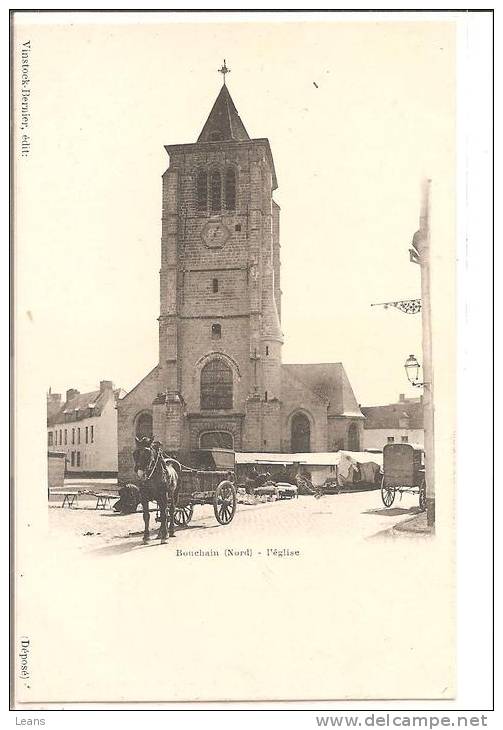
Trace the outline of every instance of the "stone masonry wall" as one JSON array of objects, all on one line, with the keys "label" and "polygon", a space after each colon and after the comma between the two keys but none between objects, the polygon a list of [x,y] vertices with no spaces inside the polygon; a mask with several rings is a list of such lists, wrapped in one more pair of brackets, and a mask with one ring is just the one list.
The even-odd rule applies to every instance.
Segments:
[{"label": "stone masonry wall", "polygon": [[293,415],[299,411],[306,414],[311,424],[311,451],[327,452],[327,402],[305,387],[302,382],[289,376],[284,369],[282,375],[281,418],[281,451],[286,453],[291,452],[291,420]]},{"label": "stone masonry wall", "polygon": [[353,419],[345,417],[330,417],[328,420],[328,451],[340,450],[348,450],[348,435],[349,429],[352,423],[356,424],[358,429],[359,443],[359,448],[361,451],[364,447],[363,430],[363,419]]},{"label": "stone masonry wall", "polygon": [[[133,464],[132,453],[135,447],[135,427],[136,419],[140,413],[146,411],[152,414],[152,403],[157,395],[159,389],[158,376],[158,368],[154,368],[132,391],[119,401],[117,406],[118,424],[118,481],[127,481],[135,479]],[[162,439],[162,435],[154,433],[155,437]]]}]

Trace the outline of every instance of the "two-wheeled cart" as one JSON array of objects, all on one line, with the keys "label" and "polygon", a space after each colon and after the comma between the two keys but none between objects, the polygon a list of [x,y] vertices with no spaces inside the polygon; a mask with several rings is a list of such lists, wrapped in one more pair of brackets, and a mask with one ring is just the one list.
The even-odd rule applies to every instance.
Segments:
[{"label": "two-wheeled cart", "polygon": [[407,443],[391,443],[385,445],[383,449],[383,473],[381,489],[382,501],[386,507],[391,507],[395,500],[396,494],[400,493],[400,499],[403,493],[417,494],[419,499],[419,507],[424,512],[426,505],[426,489],[424,463],[424,450]]}]

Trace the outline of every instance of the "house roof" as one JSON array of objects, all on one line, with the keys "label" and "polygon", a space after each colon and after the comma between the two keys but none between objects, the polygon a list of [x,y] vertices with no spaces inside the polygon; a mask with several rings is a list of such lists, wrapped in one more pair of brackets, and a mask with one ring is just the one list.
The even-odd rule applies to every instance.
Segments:
[{"label": "house roof", "polygon": [[291,376],[302,382],[306,386],[316,395],[328,403],[328,416],[363,417],[342,363],[320,363],[318,364],[283,364],[282,368]]},{"label": "house roof", "polygon": [[63,403],[58,411],[52,415],[48,415],[47,422],[48,426],[66,422],[71,415],[76,421],[76,411],[79,412],[80,417],[85,417],[91,415],[87,412],[92,405],[93,409],[93,416],[100,416],[104,406],[109,398],[109,393],[113,391],[114,399],[116,400],[121,397],[122,389],[115,389],[112,391],[107,389],[103,391],[98,390],[86,393],[79,393]]},{"label": "house roof", "polygon": [[408,418],[408,429],[423,429],[423,406],[422,402],[403,401],[398,403],[381,406],[362,407],[361,409],[365,417],[364,427],[366,430],[373,429],[400,429],[400,420]]},{"label": "house roof", "polygon": [[226,85],[224,84],[220,91],[197,141],[198,143],[216,141],[243,140],[251,140],[239,115]]}]

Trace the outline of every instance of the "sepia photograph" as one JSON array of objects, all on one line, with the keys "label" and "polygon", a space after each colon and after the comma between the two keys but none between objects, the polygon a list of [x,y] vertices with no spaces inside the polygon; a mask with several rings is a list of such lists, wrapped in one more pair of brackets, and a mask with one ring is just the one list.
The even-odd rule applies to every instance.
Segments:
[{"label": "sepia photograph", "polygon": [[243,702],[349,700],[456,700],[456,452],[458,175],[464,164],[459,146],[459,19],[457,14],[291,14],[128,12],[63,12],[14,12],[11,17],[15,362],[15,399],[13,703],[17,708],[57,708],[79,703]]}]

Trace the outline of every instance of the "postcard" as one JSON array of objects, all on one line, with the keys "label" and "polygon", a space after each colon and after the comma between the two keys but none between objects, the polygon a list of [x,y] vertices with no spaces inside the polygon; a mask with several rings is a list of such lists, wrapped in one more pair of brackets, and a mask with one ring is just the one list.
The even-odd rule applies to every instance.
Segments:
[{"label": "postcard", "polygon": [[15,707],[60,707],[71,703],[451,699],[456,697],[455,449],[456,445],[456,225],[459,149],[456,134],[458,16],[313,14],[231,14],[14,12],[12,19],[15,348],[14,601],[13,666]]}]

